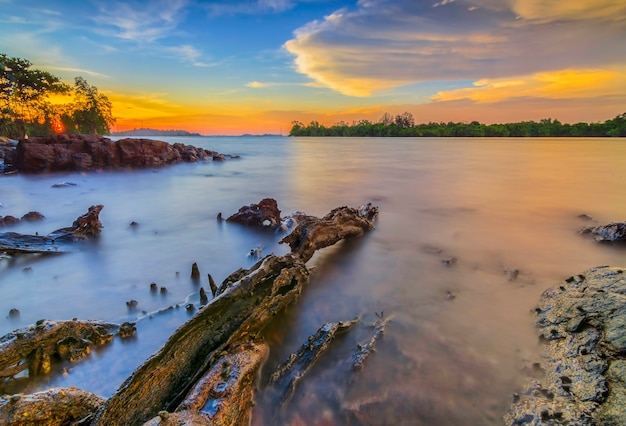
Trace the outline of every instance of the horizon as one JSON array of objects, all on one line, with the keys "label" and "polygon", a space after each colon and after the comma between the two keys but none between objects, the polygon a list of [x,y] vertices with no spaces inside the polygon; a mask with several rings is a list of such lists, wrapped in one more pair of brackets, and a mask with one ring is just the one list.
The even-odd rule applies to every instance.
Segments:
[{"label": "horizon", "polygon": [[297,0],[134,2],[31,1],[0,0],[7,12],[0,20],[7,36],[0,39],[0,53],[29,60],[35,68],[48,71],[69,83],[80,75],[111,100],[116,121],[110,132],[121,132],[143,127],[165,130],[176,128],[203,135],[288,134],[293,122],[330,124],[363,120],[377,122],[385,114],[411,113],[417,122],[477,122],[488,124],[556,119],[565,124],[603,122],[626,111],[626,3],[610,0],[545,3],[541,0],[494,1],[490,0],[389,0],[381,1]]}]

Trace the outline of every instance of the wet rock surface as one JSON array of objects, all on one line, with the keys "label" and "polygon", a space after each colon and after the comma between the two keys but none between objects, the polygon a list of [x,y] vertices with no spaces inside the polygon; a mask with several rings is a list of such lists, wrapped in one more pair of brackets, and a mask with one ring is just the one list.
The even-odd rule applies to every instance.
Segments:
[{"label": "wet rock surface", "polygon": [[248,205],[240,208],[238,212],[225,219],[229,222],[233,222],[243,224],[249,226],[266,227],[274,229],[281,223],[281,212],[278,208],[278,205],[276,200],[272,198],[266,198],[257,203]]},{"label": "wet rock surface", "polygon": [[27,140],[20,140],[16,147],[13,162],[14,168],[18,171],[26,173],[36,173],[62,171],[75,171],[108,170],[156,167],[182,162],[211,161],[222,161],[229,156],[205,149],[179,143],[172,144],[162,141],[139,138],[127,138],[114,141],[102,136],[94,135],[67,135],[63,134],[49,137],[33,137]]},{"label": "wet rock surface", "polygon": [[544,377],[532,380],[521,394],[515,394],[509,410],[504,418],[506,425],[626,425],[626,268],[599,266],[567,279],[562,283],[544,292],[535,310],[537,326],[542,343],[543,369]]},{"label": "wet rock surface", "polygon": [[45,425],[58,425],[83,424],[79,422],[90,417],[92,413],[98,409],[104,404],[105,400],[97,395],[75,388],[55,388],[29,395],[22,395],[18,394],[10,396],[6,395],[0,396],[0,424],[8,426]]},{"label": "wet rock surface", "polygon": [[626,242],[626,222],[614,222],[610,224],[592,227],[586,227],[579,231],[583,234],[588,234],[592,235],[594,240],[598,242]]},{"label": "wet rock surface", "polygon": [[98,217],[104,205],[95,205],[89,207],[88,211],[76,219],[70,227],[62,228],[54,231],[46,236],[22,234],[12,232],[0,233],[0,253],[19,254],[38,254],[61,253],[68,250],[72,244],[87,238],[96,237],[100,235],[102,228],[102,223]]},{"label": "wet rock surface", "polygon": [[40,320],[36,324],[19,329],[0,337],[0,391],[3,387],[5,378],[9,380],[23,371],[28,369],[30,376],[49,373],[52,361],[57,360],[68,360],[74,362],[82,359],[88,356],[92,347],[101,346],[113,340],[113,333],[120,327],[115,324],[93,321],[54,321]]}]

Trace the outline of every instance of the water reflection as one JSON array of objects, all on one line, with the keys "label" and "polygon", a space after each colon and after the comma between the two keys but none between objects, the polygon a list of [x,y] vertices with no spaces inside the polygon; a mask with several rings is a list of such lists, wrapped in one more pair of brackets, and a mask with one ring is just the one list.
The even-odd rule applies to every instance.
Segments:
[{"label": "water reflection", "polygon": [[[596,245],[575,231],[587,223],[577,216],[585,212],[601,223],[624,219],[626,208],[625,144],[608,140],[559,140],[260,138],[171,138],[223,152],[243,155],[242,159],[220,163],[201,163],[140,172],[5,177],[0,188],[1,214],[21,215],[31,210],[42,211],[47,220],[36,224],[21,224],[13,231],[46,233],[67,225],[92,204],[102,204],[103,235],[96,243],[83,245],[75,253],[51,258],[0,260],[0,328],[2,333],[41,319],[99,319],[118,322],[140,318],[137,340],[123,344],[117,341],[61,376],[47,379],[39,386],[74,385],[107,396],[189,316],[184,307],[145,319],[141,314],[180,304],[197,296],[200,285],[207,289],[208,272],[219,282],[237,268],[250,266],[249,249],[262,245],[265,253],[284,253],[289,248],[276,244],[282,235],[257,232],[215,220],[219,211],[227,216],[243,205],[273,196],[285,214],[298,210],[321,216],[334,207],[374,201],[381,209],[376,229],[366,237],[324,250],[310,262],[317,267],[298,304],[285,311],[265,333],[272,351],[262,373],[261,391],[269,374],[325,322],[362,318],[357,328],[338,339],[330,352],[317,363],[284,412],[286,424],[498,424],[511,394],[520,388],[525,367],[538,359],[530,312],[542,291],[566,277],[599,264],[624,265],[624,249]],[[344,361],[371,330],[370,325],[382,311],[390,319],[385,336],[359,373],[346,370]],[[260,395],[253,422],[260,425],[273,414],[273,401]],[[202,281],[195,284],[189,277],[192,262],[200,266]],[[151,282],[168,288],[166,296],[149,292]],[[12,321],[4,316],[15,306],[23,315]],[[76,181],[76,187],[51,188],[58,181]],[[129,312],[125,301],[138,300],[137,312]],[[519,270],[513,280],[506,270]]]}]

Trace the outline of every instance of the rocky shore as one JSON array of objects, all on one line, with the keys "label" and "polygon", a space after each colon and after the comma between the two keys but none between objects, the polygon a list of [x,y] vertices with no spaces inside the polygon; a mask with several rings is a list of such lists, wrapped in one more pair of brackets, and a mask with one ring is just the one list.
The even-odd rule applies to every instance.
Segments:
[{"label": "rocky shore", "polygon": [[567,279],[562,283],[545,291],[535,309],[536,323],[542,345],[542,362],[535,365],[533,369],[541,374],[530,382],[523,393],[514,395],[512,404],[504,419],[506,425],[595,425],[614,426],[626,424],[626,268],[599,266]]},{"label": "rocky shore", "polygon": [[19,141],[16,146],[4,144],[1,152],[4,172],[16,171],[26,173],[69,171],[117,170],[140,168],[156,167],[183,162],[212,161],[222,161],[232,156],[181,143],[172,144],[162,141],[140,138],[127,138],[114,141],[106,137],[95,135],[61,134],[49,137],[33,137]]}]

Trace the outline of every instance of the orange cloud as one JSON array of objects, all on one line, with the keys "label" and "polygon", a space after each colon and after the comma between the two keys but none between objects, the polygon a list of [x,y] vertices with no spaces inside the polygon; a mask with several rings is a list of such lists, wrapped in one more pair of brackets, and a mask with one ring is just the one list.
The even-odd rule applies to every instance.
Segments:
[{"label": "orange cloud", "polygon": [[626,12],[626,3],[622,0],[596,0],[592,1],[586,0],[552,1],[538,0],[514,0],[512,8],[521,18],[542,21],[569,20],[591,20],[595,19],[611,21],[618,21],[623,19]]},{"label": "orange cloud", "polygon": [[622,0],[573,0],[566,2],[538,0],[463,0],[432,2],[439,7],[428,7],[414,0],[395,0],[387,2],[362,1],[353,9],[344,9],[301,27],[283,47],[293,55],[296,70],[328,88],[345,95],[363,97],[392,88],[425,81],[448,81],[508,78],[553,70],[612,66],[625,64],[624,21],[626,17],[626,3]]},{"label": "orange cloud", "polygon": [[498,102],[508,99],[520,97],[531,97],[561,99],[584,98],[593,98],[626,93],[626,69],[605,70],[599,69],[567,69],[557,71],[536,73],[528,76],[521,76],[512,78],[486,79],[479,80],[474,83],[475,87],[439,92],[431,99],[435,101],[447,101],[467,99],[480,103],[487,102]]}]

